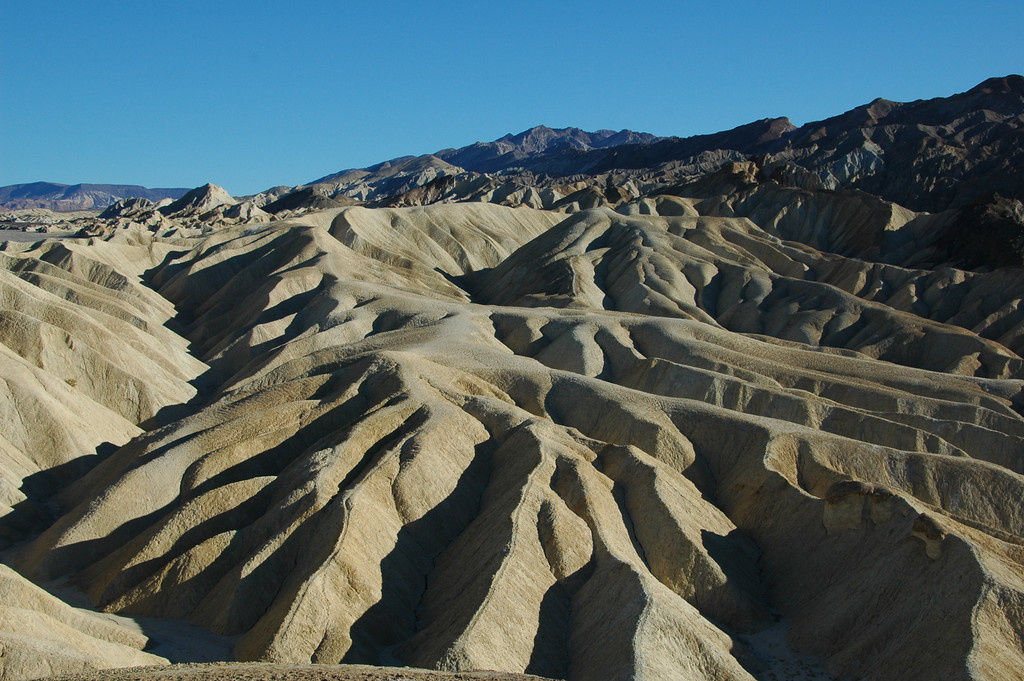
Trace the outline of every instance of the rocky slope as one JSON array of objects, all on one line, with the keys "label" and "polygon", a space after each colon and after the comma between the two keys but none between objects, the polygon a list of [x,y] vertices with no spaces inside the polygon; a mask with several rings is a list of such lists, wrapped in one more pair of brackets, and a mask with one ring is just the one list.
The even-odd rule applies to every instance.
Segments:
[{"label": "rocky slope", "polygon": [[[546,187],[520,185],[516,208],[489,199],[444,203],[461,181],[491,193],[496,176],[442,177],[401,192],[408,205],[341,206],[319,189],[290,204],[282,191],[246,224],[227,213],[244,204],[214,186],[201,187],[175,203],[123,202],[90,226],[93,238],[0,244],[0,415],[1,587],[10,595],[0,617],[1,676],[12,680],[87,669],[219,659],[265,663],[236,670],[252,678],[309,677],[311,664],[405,666],[453,672],[481,670],[569,679],[1017,679],[1024,659],[1024,269],[1018,265],[1021,205],[1008,194],[937,212],[918,211],[858,189],[828,189],[812,168],[763,155],[658,183],[615,171]],[[396,183],[436,165],[397,168]],[[793,130],[766,123],[771,145]],[[83,610],[68,589],[76,589],[98,612]],[[139,678],[193,673],[173,668]]]},{"label": "rocky slope", "polygon": [[805,125],[785,138],[786,149],[772,154],[776,158],[793,161],[817,174],[826,188],[858,188],[916,210],[936,211],[965,206],[983,195],[997,192],[1016,199],[1024,199],[1024,77],[1014,75],[988,80],[966,92],[951,97],[903,103],[880,99],[834,118]]}]

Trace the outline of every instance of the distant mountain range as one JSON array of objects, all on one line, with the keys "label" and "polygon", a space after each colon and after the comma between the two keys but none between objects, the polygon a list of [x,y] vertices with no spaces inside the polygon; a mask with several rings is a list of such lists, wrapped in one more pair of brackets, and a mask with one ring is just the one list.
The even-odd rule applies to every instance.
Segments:
[{"label": "distant mountain range", "polygon": [[[982,196],[994,192],[1013,199],[1024,199],[1024,77],[1014,75],[989,79],[966,92],[948,97],[904,103],[878,99],[837,116],[797,127],[787,118],[765,119],[713,134],[664,138],[632,130],[587,132],[577,128],[554,129],[540,126],[492,141],[441,150],[429,155],[400,157],[365,168],[344,170],[295,187],[276,187],[253,197],[258,205],[274,204],[292,210],[310,201],[314,204],[363,202],[378,205],[407,205],[468,200],[504,201],[501,197],[528,189],[563,188],[579,181],[585,184],[633,182],[648,186],[686,183],[732,162],[754,159],[774,168],[789,167],[786,173],[811,189],[859,189],[914,210],[934,212],[966,206]],[[41,182],[0,188],[0,209],[43,208],[59,211],[101,209],[123,198],[140,197],[153,201],[184,196],[188,189],[157,189],[120,185],[64,185]]]},{"label": "distant mountain range", "polygon": [[190,188],[148,188],[136,185],[82,184],[69,185],[46,182],[34,182],[0,187],[0,208],[10,210],[42,208],[60,212],[101,209],[121,199],[137,197],[157,201],[167,198],[176,199],[185,195]]},{"label": "distant mountain range", "polygon": [[444,161],[471,171],[483,173],[494,173],[513,167],[533,168],[543,159],[567,155],[571,156],[583,152],[627,145],[649,144],[663,139],[650,134],[625,130],[617,132],[609,130],[601,130],[591,133],[576,128],[552,129],[545,126],[539,126],[515,135],[508,135],[489,143],[478,143],[458,149],[447,149],[433,154]]},{"label": "distant mountain range", "polygon": [[[405,205],[431,197],[451,201],[466,200],[509,184],[521,187],[558,187],[575,180],[600,176],[613,183],[629,179],[648,184],[682,183],[714,171],[728,163],[755,158],[769,167],[788,165],[810,187],[829,190],[858,189],[915,210],[935,212],[964,206],[993,191],[1011,198],[1024,199],[1024,77],[1015,75],[989,79],[961,95],[902,103],[879,99],[837,116],[797,127],[787,118],[765,119],[713,134],[663,138],[627,130],[588,133],[576,128],[554,129],[541,126],[493,141],[416,157],[402,157],[368,168],[343,171],[309,183],[329,198],[343,197],[384,205]],[[451,181],[443,181],[444,191],[417,190],[442,178],[458,178],[467,194],[462,196]],[[400,196],[415,189],[418,197]]]}]

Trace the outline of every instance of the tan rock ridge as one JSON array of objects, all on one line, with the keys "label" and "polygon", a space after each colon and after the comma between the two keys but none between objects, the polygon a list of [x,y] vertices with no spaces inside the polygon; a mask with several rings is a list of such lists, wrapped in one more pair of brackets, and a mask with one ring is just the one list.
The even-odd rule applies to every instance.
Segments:
[{"label": "tan rock ridge", "polygon": [[[81,438],[80,456],[107,441],[118,448],[37,494],[42,519],[3,558],[22,575],[43,584],[62,579],[79,586],[98,609],[125,617],[185,621],[233,641],[236,659],[281,664],[405,665],[457,672],[484,670],[570,679],[708,679],[819,678],[1012,678],[1021,665],[1024,517],[1024,361],[1017,352],[1021,279],[1012,271],[915,270],[842,256],[779,238],[777,225],[700,213],[702,199],[662,195],[567,214],[478,203],[405,208],[339,208],[258,226],[225,225],[203,237],[170,241],[118,231],[112,239],[8,246],[2,252],[3,314],[20,320],[0,340],[19,391],[34,377],[36,402],[63,404],[29,412],[17,395],[4,418],[23,430],[3,470],[11,489],[69,457],[63,445],[45,461],[24,464],[53,431]],[[82,404],[96,405],[83,424],[63,416]],[[117,357],[86,351],[99,344],[120,350]],[[74,386],[60,372],[86,366]]]},{"label": "tan rock ridge", "polygon": [[0,400],[4,405],[4,427],[0,433],[0,544],[20,539],[50,513],[43,502],[55,485],[62,486],[75,480],[103,456],[142,432],[139,427],[182,406],[197,395],[190,382],[207,368],[188,353],[188,341],[164,326],[175,313],[173,305],[142,283],[143,275],[174,251],[174,246],[160,242],[130,243],[123,240],[98,243],[68,240],[0,244]]},{"label": "tan rock ridge", "polygon": [[75,672],[85,669],[94,670],[125,667],[167,665],[166,659],[142,651],[148,642],[147,637],[114,618],[73,608],[29,582],[6,566],[0,565],[0,670],[4,679],[27,679]]}]

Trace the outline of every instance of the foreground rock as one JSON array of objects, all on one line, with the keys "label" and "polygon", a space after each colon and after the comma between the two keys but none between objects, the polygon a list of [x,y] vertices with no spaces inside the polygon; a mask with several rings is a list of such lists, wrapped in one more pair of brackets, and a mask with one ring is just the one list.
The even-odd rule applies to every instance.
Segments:
[{"label": "foreground rock", "polygon": [[4,404],[0,444],[0,547],[21,540],[53,518],[47,500],[54,491],[80,477],[100,459],[142,432],[142,425],[167,416],[197,395],[191,382],[207,368],[188,353],[188,341],[164,326],[175,313],[172,305],[141,282],[145,272],[176,252],[173,244],[119,240],[93,244],[78,239],[36,243],[0,243],[0,404]]},{"label": "foreground rock", "polygon": [[115,618],[73,608],[29,582],[6,566],[0,566],[0,677],[7,679],[31,679],[88,669],[95,670],[125,667],[167,665],[167,659],[142,651],[149,642],[146,636]]}]

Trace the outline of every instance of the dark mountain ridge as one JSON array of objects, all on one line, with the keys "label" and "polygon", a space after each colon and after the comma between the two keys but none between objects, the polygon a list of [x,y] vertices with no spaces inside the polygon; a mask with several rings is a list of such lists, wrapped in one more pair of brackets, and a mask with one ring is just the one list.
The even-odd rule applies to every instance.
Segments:
[{"label": "dark mountain ridge", "polygon": [[1012,75],[989,79],[969,90],[952,96],[902,103],[879,99],[838,116],[805,124],[783,136],[780,141],[786,148],[774,154],[773,160],[788,160],[817,174],[828,188],[860,189],[915,210],[934,212],[965,206],[992,192],[1020,200],[1024,194],[1024,77]]},{"label": "dark mountain ridge", "polygon": [[860,189],[913,209],[932,212],[962,207],[993,191],[1011,198],[1024,198],[1024,77],[1014,75],[989,79],[968,91],[951,96],[903,103],[880,98],[839,115],[796,127],[785,117],[764,119],[718,133],[681,138],[672,137],[595,149],[564,148],[530,155],[519,165],[525,169],[557,176],[645,170],[672,163],[691,164],[702,155],[718,152],[721,164],[740,157],[764,156],[768,162],[790,162],[815,174],[826,189]]},{"label": "dark mountain ridge", "polygon": [[648,144],[662,139],[651,134],[626,130],[617,131],[599,130],[591,133],[575,128],[554,129],[541,125],[514,135],[509,133],[496,141],[484,143],[480,142],[458,149],[445,149],[432,154],[448,162],[474,172],[491,173],[518,166],[529,167],[532,160],[551,155],[570,154],[625,145]]},{"label": "dark mountain ridge", "polygon": [[[403,157],[361,170],[347,170],[316,181],[314,185],[328,183],[327,193],[385,205],[388,200],[447,176],[460,176],[464,185],[476,187],[475,174],[500,175],[501,181],[519,186],[550,187],[580,181],[606,183],[605,175],[668,184],[683,182],[714,171],[728,163],[756,158],[764,165],[787,164],[802,171],[806,183],[827,190],[858,189],[917,211],[935,212],[961,208],[994,192],[1010,199],[1024,199],[1024,77],[1013,75],[989,79],[961,94],[903,103],[880,98],[836,116],[796,126],[786,117],[767,118],[713,134],[665,138],[629,130],[586,132],[577,128],[554,129],[540,126],[495,140],[417,157]],[[441,196],[444,202],[460,200],[456,192],[426,192],[425,196]]]}]

